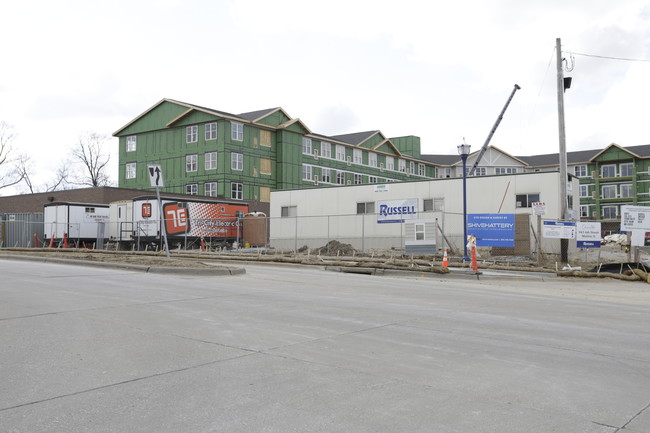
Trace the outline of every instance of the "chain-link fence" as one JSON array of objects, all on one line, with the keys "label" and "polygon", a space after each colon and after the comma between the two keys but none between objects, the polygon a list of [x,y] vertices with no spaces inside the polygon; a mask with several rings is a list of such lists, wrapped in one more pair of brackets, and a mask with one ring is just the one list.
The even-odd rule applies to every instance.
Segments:
[{"label": "chain-link fence", "polygon": [[42,244],[43,234],[43,213],[16,213],[14,214],[0,214],[0,247],[13,247],[24,248],[37,247]]}]

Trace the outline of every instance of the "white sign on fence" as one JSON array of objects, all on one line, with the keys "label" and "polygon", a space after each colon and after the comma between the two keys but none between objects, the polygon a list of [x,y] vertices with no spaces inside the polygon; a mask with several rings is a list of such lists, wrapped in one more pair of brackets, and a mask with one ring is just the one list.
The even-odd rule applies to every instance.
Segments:
[{"label": "white sign on fence", "polygon": [[546,203],[542,202],[534,202],[530,205],[532,205],[532,211],[533,215],[545,216],[546,212]]},{"label": "white sign on fence", "polygon": [[574,239],[576,236],[576,227],[575,222],[565,221],[543,221],[543,229],[542,234],[544,238],[567,239]]},{"label": "white sign on fence", "polygon": [[621,205],[621,230],[624,231],[639,230],[650,231],[650,207],[642,206]]}]

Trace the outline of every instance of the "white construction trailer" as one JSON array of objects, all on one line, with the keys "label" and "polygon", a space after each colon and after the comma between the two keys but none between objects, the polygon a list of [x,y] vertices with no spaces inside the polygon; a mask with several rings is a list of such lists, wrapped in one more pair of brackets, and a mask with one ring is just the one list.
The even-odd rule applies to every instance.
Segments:
[{"label": "white construction trailer", "polygon": [[105,204],[100,204],[65,202],[52,202],[44,205],[44,237],[46,242],[53,238],[55,242],[63,241],[65,236],[71,246],[84,247],[95,247],[97,241],[101,242],[106,238],[105,227],[109,220],[109,206]]},{"label": "white construction trailer", "polygon": [[[404,250],[409,249],[415,254],[439,251],[445,247],[461,252],[466,242],[463,229],[463,178],[436,179],[436,180],[275,191],[271,192],[270,217],[270,242],[272,247],[283,249],[319,248],[332,240],[350,244],[361,251],[395,249]],[[559,172],[542,172],[487,176],[467,177],[466,196],[467,214],[508,215],[508,223],[515,226],[514,250],[510,254],[527,255],[535,252],[539,235],[537,231],[537,217],[532,215],[533,203],[544,203],[544,220],[561,220]],[[567,197],[571,214],[577,219],[575,209],[579,203],[578,190],[578,179],[571,176],[568,186]],[[541,239],[544,253],[560,253],[559,239]],[[575,239],[568,246],[575,248]]]}]

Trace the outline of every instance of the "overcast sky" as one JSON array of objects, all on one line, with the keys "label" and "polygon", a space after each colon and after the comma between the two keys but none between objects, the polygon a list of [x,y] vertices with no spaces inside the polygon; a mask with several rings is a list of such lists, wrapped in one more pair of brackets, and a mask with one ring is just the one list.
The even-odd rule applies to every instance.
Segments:
[{"label": "overcast sky", "polygon": [[[572,88],[565,93],[567,150],[599,149],[612,143],[624,146],[650,144],[650,62],[599,58],[650,59],[650,3],[646,0],[485,0],[433,1],[336,0],[313,2],[301,0],[125,1],[49,1],[3,2],[0,8],[3,65],[0,69],[0,119],[15,126],[14,152],[32,155],[37,184],[46,182],[84,131],[111,134],[163,98],[175,99],[236,114],[279,106],[317,133],[333,135],[379,129],[388,137],[419,135],[423,154],[455,154],[464,137],[475,151],[482,145],[516,83],[521,86],[490,143],[515,156],[558,152],[558,142],[555,43],[561,37],[563,55],[574,69],[564,74],[573,77]],[[112,159],[111,176],[117,182],[117,138],[110,139]]]}]

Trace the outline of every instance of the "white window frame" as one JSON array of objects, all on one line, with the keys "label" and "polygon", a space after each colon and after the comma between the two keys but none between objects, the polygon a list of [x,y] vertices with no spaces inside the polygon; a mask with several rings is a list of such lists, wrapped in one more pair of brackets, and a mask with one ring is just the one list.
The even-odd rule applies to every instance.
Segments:
[{"label": "white window frame", "polygon": [[418,163],[418,175],[421,176],[426,176],[426,169],[424,164],[420,163]]},{"label": "white window frame", "polygon": [[409,161],[409,173],[411,174],[415,174],[415,162],[413,161]]},{"label": "white window frame", "polygon": [[192,184],[187,184],[185,188],[185,193],[188,195],[198,195],[198,184],[194,183]]},{"label": "white window frame", "polygon": [[321,171],[321,182],[326,183],[331,183],[331,169],[327,168],[322,168]]},{"label": "white window frame", "polygon": [[577,165],[575,166],[574,167],[574,175],[577,177],[587,177],[587,166],[585,165]]},{"label": "white window frame", "polygon": [[579,185],[579,197],[589,197],[589,185]]},{"label": "white window frame", "polygon": [[[487,175],[487,171],[486,167],[476,167],[475,171],[473,176],[485,176]],[[472,169],[468,167],[466,168],[467,174],[468,175],[469,175],[469,171]]]},{"label": "white window frame", "polygon": [[373,152],[369,152],[368,155],[368,165],[371,167],[376,167],[378,166],[377,159],[377,154]]},{"label": "white window frame", "polygon": [[327,142],[321,142],[320,147],[320,156],[326,158],[331,158],[331,143]]},{"label": "white window frame", "polygon": [[[633,192],[631,183],[627,183],[625,184],[621,184],[619,188],[621,198],[628,198],[632,197],[632,192]],[[624,191],[624,189],[629,189],[629,193],[625,194]]]},{"label": "white window frame", "polygon": [[[604,178],[612,178],[617,176],[616,171],[617,167],[616,164],[609,164],[605,165],[602,165],[601,168],[601,177]],[[614,173],[613,172],[613,176],[605,176],[605,171],[606,167],[608,169],[613,169]]]},{"label": "white window frame", "polygon": [[373,184],[378,183],[378,178],[375,176],[369,176],[369,183]]},{"label": "white window frame", "polygon": [[313,181],[313,170],[311,165],[303,164],[302,169],[302,179],[305,181]]},{"label": "white window frame", "polygon": [[217,153],[216,151],[214,152],[206,152],[204,158],[204,169],[207,170],[216,170],[217,168]]},{"label": "white window frame", "polygon": [[406,173],[406,160],[402,159],[398,159],[398,164],[400,173],[401,172]]},{"label": "white window frame", "polygon": [[336,160],[343,161],[347,160],[346,159],[345,150],[345,146],[336,144],[338,145],[335,146],[336,156]]},{"label": "white window frame", "polygon": [[216,140],[217,138],[217,122],[211,122],[205,124],[205,129],[204,134],[206,142],[207,141],[212,140]]},{"label": "white window frame", "polygon": [[242,123],[238,122],[231,122],[231,139],[234,141],[243,141],[243,129],[244,125]]},{"label": "white window frame", "polygon": [[281,208],[281,218],[285,218],[296,217],[297,215],[297,206],[284,206],[282,207]]},{"label": "white window frame", "polygon": [[612,199],[617,198],[617,189],[616,185],[602,185],[601,188],[601,199]]},{"label": "white window frame", "polygon": [[363,175],[354,173],[354,184],[357,185],[362,184],[363,182]]},{"label": "white window frame", "polygon": [[196,172],[198,169],[198,154],[188,154],[190,155],[186,155],[186,172]]},{"label": "white window frame", "polygon": [[336,174],[336,184],[340,185],[344,185],[345,183],[345,172],[343,171],[338,171],[337,169]]},{"label": "white window frame", "polygon": [[239,200],[243,200],[243,183],[239,182],[231,182],[231,199]]},{"label": "white window frame", "polygon": [[[634,163],[621,163],[619,166],[619,175],[622,177],[629,177],[633,176],[634,167]],[[624,168],[629,169],[629,174],[624,174]]]},{"label": "white window frame", "polygon": [[583,217],[590,217],[590,213],[589,215],[590,210],[590,206],[588,205],[580,205],[580,216]]},{"label": "white window frame", "polygon": [[218,186],[217,182],[206,182],[204,185],[204,195],[207,196],[212,197],[216,197],[217,195],[217,186]]},{"label": "white window frame", "polygon": [[425,224],[423,223],[416,223],[415,226],[415,238],[414,240],[418,241],[422,241],[426,240],[425,237]]},{"label": "white window frame", "polygon": [[513,167],[498,167],[496,168],[495,169],[495,174],[499,175],[510,174],[516,174],[517,172],[517,168]]},{"label": "white window frame", "polygon": [[131,136],[127,136],[126,139],[126,152],[132,152],[136,151],[137,145],[137,136],[133,135]]},{"label": "white window frame", "polygon": [[192,125],[186,127],[186,143],[194,143],[198,142],[198,125]]},{"label": "white window frame", "polygon": [[302,153],[306,155],[312,155],[312,142],[311,138],[306,137],[302,137]]},{"label": "white window frame", "polygon": [[239,171],[243,171],[243,154],[238,152],[231,152],[231,170]]},{"label": "white window frame", "polygon": [[353,149],[353,162],[356,164],[362,164],[363,162],[363,158],[362,156],[363,154],[361,149]]},{"label": "white window frame", "polygon": [[395,168],[394,163],[394,157],[390,156],[386,156],[386,170],[389,170],[394,171]]},{"label": "white window frame", "polygon": [[[605,219],[614,219],[618,218],[618,207],[616,206],[602,206],[601,208],[602,218]],[[614,211],[614,216],[605,216],[606,212],[606,210],[610,210],[613,209]]]},{"label": "white window frame", "polygon": [[125,168],[125,178],[128,179],[135,179],[136,177],[137,163],[133,162],[134,163],[126,163]]}]

